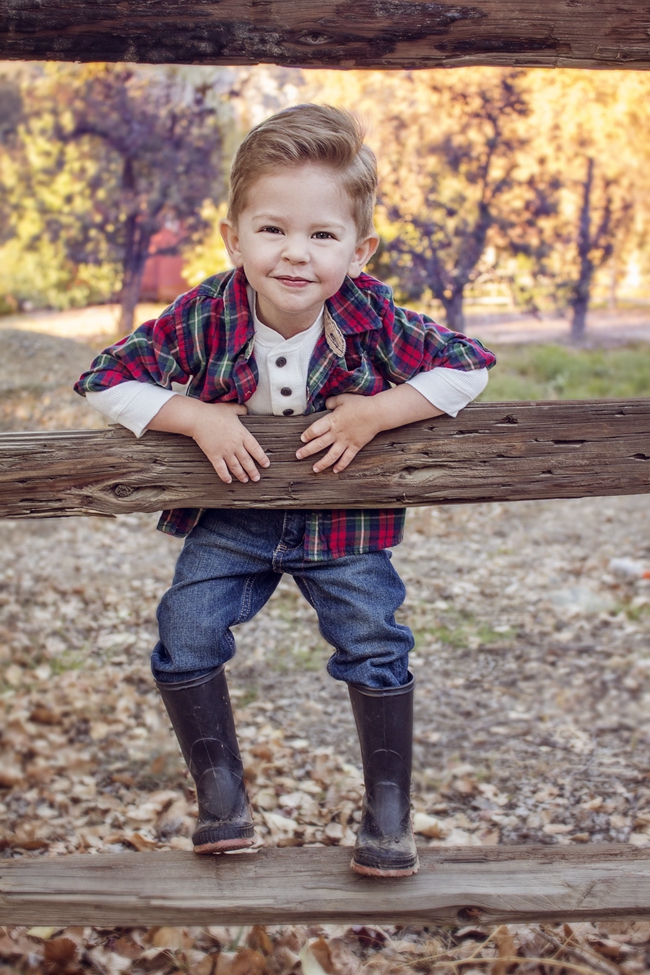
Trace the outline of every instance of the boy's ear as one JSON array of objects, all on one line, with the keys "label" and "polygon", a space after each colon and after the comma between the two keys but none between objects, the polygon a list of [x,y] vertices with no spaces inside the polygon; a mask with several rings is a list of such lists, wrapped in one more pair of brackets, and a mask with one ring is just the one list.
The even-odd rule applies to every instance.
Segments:
[{"label": "boy's ear", "polygon": [[219,230],[234,268],[243,266],[243,259],[241,251],[240,242],[236,227],[233,221],[228,218],[219,221]]},{"label": "boy's ear", "polygon": [[369,235],[358,243],[348,269],[348,275],[353,278],[358,277],[379,246],[379,237],[374,231]]}]

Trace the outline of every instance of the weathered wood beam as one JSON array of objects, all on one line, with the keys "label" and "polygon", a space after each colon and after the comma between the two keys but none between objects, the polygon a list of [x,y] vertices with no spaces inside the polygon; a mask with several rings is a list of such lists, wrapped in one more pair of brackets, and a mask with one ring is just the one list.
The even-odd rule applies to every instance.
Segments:
[{"label": "weathered wood beam", "polygon": [[94,0],[0,0],[0,58],[93,61],[135,61],[153,63],[246,64],[265,62],[291,66],[351,68],[419,68],[466,65],[566,66],[592,68],[650,68],[650,4],[636,0],[615,4],[604,0],[469,0],[458,3],[403,0],[276,0],[272,4],[252,0]]},{"label": "weathered wood beam", "polygon": [[409,879],[381,880],[360,877],[349,870],[350,849],[285,848],[219,857],[202,857],[183,852],[84,855],[0,861],[0,924],[41,925],[152,925],[356,923],[424,924],[554,922],[650,917],[650,851],[620,844],[580,846],[421,849],[421,873]]},{"label": "weathered wood beam", "polygon": [[119,426],[108,430],[1,434],[0,439],[0,517],[42,517],[155,511],[170,507],[279,508],[402,507],[419,505],[650,493],[650,399],[635,400],[473,404],[455,418],[441,417],[383,433],[363,449],[345,472],[313,474],[310,461],[296,461],[300,433],[314,418],[245,417],[244,422],[262,444],[272,461],[258,483],[224,485],[193,440],[178,435],[150,433],[140,440]]}]

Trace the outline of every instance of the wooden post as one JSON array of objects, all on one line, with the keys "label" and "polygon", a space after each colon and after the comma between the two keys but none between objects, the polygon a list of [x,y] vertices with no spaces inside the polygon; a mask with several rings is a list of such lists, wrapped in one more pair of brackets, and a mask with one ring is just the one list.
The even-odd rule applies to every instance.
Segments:
[{"label": "wooden post", "polygon": [[94,61],[136,61],[154,63],[247,64],[262,62],[294,66],[340,68],[428,68],[437,66],[492,65],[637,69],[650,67],[650,7],[644,3],[613,4],[607,0],[543,0],[469,0],[463,3],[386,0],[277,0],[273,3],[251,3],[240,0],[179,0],[66,0],[49,4],[34,0],[0,0],[0,58]]},{"label": "wooden post", "polygon": [[268,453],[272,464],[257,483],[224,485],[193,440],[172,434],[148,433],[140,441],[123,428],[99,431],[0,434],[0,517],[38,517],[91,514],[115,514],[178,507],[272,508],[359,508],[650,493],[650,400],[642,400],[480,404],[468,406],[457,418],[441,417],[383,433],[360,452],[347,470],[336,476],[330,470],[315,476],[311,461],[296,461],[295,452],[300,445],[299,434],[314,418],[245,417],[244,421]]},{"label": "wooden post", "polygon": [[490,924],[650,918],[650,851],[619,844],[581,846],[435,848],[420,850],[421,872],[412,878],[378,880],[353,874],[349,866],[351,851],[345,848],[302,848],[266,849],[234,855],[198,857],[190,852],[102,854],[0,861],[0,924],[43,925],[152,925],[360,923],[422,924]]}]

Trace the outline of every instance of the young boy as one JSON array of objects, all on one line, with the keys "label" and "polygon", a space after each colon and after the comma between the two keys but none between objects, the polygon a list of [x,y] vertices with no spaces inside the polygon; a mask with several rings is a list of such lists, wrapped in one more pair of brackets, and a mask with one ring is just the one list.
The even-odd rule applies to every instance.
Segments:
[{"label": "young boy", "polygon": [[[495,357],[477,342],[438,326],[428,317],[394,306],[390,289],[362,271],[379,243],[372,223],[377,181],[375,159],[354,116],[333,107],[302,105],[282,112],[255,127],[242,143],[233,162],[228,215],[220,228],[235,269],[212,277],[179,298],[155,321],[150,321],[100,355],[75,387],[92,405],[139,436],[148,428],[192,436],[210,460],[222,481],[257,481],[271,462],[238,418],[245,414],[294,415],[330,410],[304,431],[296,462],[309,459],[315,472],[343,471],[377,432],[446,413],[454,415],[483,389]],[[406,593],[386,550],[402,539],[404,510],[178,510],[163,512],[159,529],[187,537],[172,582],[158,609],[160,637],[152,656],[152,670],[196,787],[200,817],[192,839],[197,853],[218,853],[252,844],[253,828],[224,670],[236,650],[230,626],[250,619],[268,601],[283,572],[289,572],[317,613],[322,634],[335,649],[327,668],[332,677],[347,682],[360,740],[366,792],[351,868],[364,875],[401,877],[416,873],[419,864],[409,815],[414,679],[407,669],[412,633],[393,618]],[[173,392],[172,383],[185,384],[186,396]]]}]

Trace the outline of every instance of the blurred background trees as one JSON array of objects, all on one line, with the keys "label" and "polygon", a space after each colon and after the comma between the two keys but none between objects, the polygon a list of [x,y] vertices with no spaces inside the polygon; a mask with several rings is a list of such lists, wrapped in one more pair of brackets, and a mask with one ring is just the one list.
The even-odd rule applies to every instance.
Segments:
[{"label": "blurred background trees", "polygon": [[130,331],[147,258],[160,254],[176,253],[211,227],[203,212],[207,199],[221,199],[224,193],[222,152],[224,120],[209,97],[210,86],[190,82],[173,68],[152,72],[124,65],[54,65],[49,65],[20,86],[5,84],[7,98],[20,96],[20,117],[5,140],[2,176],[4,202],[9,214],[5,232],[5,276],[13,271],[18,297],[28,294],[41,303],[61,306],[118,297],[121,305],[120,332]]},{"label": "blurred background trees", "polygon": [[384,247],[376,268],[380,274],[382,267],[399,281],[399,288],[408,300],[420,300],[429,292],[444,306],[447,324],[456,331],[464,328],[463,299],[466,286],[485,273],[486,250],[523,223],[529,195],[520,157],[528,142],[523,122],[530,113],[523,71],[501,71],[469,78],[466,85],[449,84],[445,74],[408,75],[399,87],[396,100],[390,99],[386,116],[377,120],[382,177],[379,203],[385,222]]},{"label": "blurred background trees", "polygon": [[437,305],[453,328],[463,328],[463,300],[508,304],[531,314],[567,314],[572,320],[572,334],[579,342],[584,332],[586,310],[595,292],[614,306],[620,283],[635,284],[650,298],[649,202],[650,196],[650,78],[642,72],[595,72],[471,68],[449,71],[336,73],[319,71],[308,74],[308,97],[354,107],[368,125],[368,139],[377,152],[381,174],[378,220],[382,243],[371,270],[389,280],[402,300],[416,301],[435,314]]},{"label": "blurred background trees", "polygon": [[145,268],[157,254],[182,254],[187,286],[228,265],[216,226],[224,205],[224,175],[235,146],[251,125],[284,106],[311,99],[354,108],[368,125],[368,140],[378,153],[381,181],[377,219],[382,244],[369,270],[392,283],[399,301],[408,301],[462,330],[466,306],[570,317],[574,339],[581,340],[590,303],[616,305],[622,292],[631,301],[650,296],[650,76],[642,72],[590,72],[477,68],[414,72],[306,72],[282,68],[225,69],[108,65],[33,65],[5,68],[0,83],[0,311],[24,306],[61,307],[120,300],[122,331],[130,327]]}]

